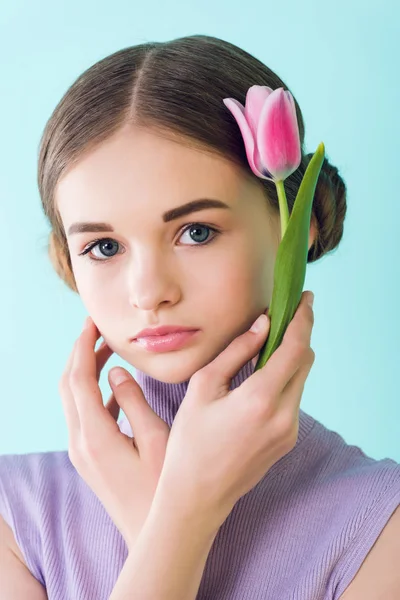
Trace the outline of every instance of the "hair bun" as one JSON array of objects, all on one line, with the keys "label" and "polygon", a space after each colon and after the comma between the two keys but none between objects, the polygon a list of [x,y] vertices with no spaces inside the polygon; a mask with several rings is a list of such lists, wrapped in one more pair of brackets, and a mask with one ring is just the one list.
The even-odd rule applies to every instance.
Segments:
[{"label": "hair bun", "polygon": [[[347,205],[346,198],[347,190],[346,185],[339,173],[338,168],[331,164],[325,156],[322,164],[314,195],[313,210],[318,226],[318,233],[315,241],[309,251],[308,258],[308,262],[313,262],[327,253],[337,247],[342,238],[343,234],[344,222],[347,210]],[[304,156],[305,169],[314,154],[314,153],[309,153]]]}]

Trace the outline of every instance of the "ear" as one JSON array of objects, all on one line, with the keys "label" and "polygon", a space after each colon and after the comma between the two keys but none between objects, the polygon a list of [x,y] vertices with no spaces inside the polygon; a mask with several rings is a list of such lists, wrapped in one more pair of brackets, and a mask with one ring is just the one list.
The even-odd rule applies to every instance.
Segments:
[{"label": "ear", "polygon": [[312,214],[311,217],[309,239],[308,247],[309,251],[314,242],[317,236],[318,232],[318,227],[316,219],[314,214]]}]

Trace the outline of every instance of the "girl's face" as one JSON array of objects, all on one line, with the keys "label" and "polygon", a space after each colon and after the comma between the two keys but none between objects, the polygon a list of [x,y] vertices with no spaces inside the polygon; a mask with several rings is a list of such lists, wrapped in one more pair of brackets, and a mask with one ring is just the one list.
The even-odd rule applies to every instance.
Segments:
[{"label": "girl's face", "polygon": [[[247,330],[253,322],[269,305],[272,293],[274,263],[280,238],[279,213],[273,215],[259,185],[230,161],[204,150],[189,147],[184,139],[177,136],[169,139],[151,130],[127,126],[89,153],[65,173],[57,185],[56,199],[67,237],[74,275],[81,299],[104,339],[111,349],[134,367],[163,382],[176,383],[185,381],[216,357],[233,339]],[[154,353],[131,341],[144,328],[160,325],[180,325],[200,330],[189,342],[178,350]],[[210,207],[180,216],[166,218],[164,214],[189,202],[207,198],[226,203],[227,209]],[[103,227],[86,226],[83,232],[70,231],[82,223],[106,223]],[[82,253],[96,240],[102,240],[87,253]]]}]

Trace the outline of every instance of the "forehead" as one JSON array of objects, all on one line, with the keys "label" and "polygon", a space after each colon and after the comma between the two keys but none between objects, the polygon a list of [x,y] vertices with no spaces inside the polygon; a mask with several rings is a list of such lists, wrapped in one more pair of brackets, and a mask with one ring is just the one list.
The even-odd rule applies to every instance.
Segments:
[{"label": "forehead", "polygon": [[57,204],[64,222],[80,217],[84,218],[94,214],[100,217],[102,208],[116,208],[121,205],[136,210],[148,210],[150,206],[155,206],[158,213],[179,204],[197,197],[217,197],[232,204],[238,201],[249,181],[243,170],[229,160],[202,147],[191,147],[187,139],[167,133],[168,137],[147,129],[128,127],[121,130],[86,154],[62,176],[58,183],[55,196]]}]

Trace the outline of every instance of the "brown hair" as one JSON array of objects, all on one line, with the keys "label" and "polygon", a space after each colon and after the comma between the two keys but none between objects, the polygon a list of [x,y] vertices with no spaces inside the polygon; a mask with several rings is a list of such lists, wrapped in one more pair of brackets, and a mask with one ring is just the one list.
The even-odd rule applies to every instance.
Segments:
[{"label": "brown hair", "polygon": [[[249,172],[264,188],[266,197],[273,209],[280,212],[275,183],[259,179],[252,174],[247,159],[242,136],[235,120],[222,101],[226,97],[236,98],[244,105],[247,89],[254,84],[289,89],[277,75],[259,60],[233,44],[215,37],[203,35],[193,35],[165,42],[149,42],[122,49],[100,60],[81,74],[65,93],[46,124],[40,143],[38,165],[38,185],[44,211],[51,224],[48,251],[52,266],[71,290],[77,291],[72,269],[66,236],[54,198],[56,185],[61,176],[86,153],[128,123],[185,136],[192,142],[231,159]],[[325,158],[316,187],[312,216],[317,226],[317,236],[308,253],[308,262],[312,262],[338,246],[343,234],[343,225],[346,212],[346,187],[337,169]],[[305,129],[300,108],[294,98],[300,135],[302,158],[299,168],[285,180],[285,189],[290,213],[293,206],[299,186],[312,153],[304,155],[304,141]]]}]

